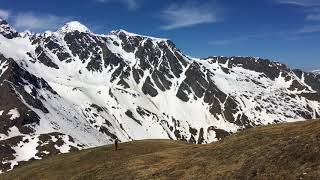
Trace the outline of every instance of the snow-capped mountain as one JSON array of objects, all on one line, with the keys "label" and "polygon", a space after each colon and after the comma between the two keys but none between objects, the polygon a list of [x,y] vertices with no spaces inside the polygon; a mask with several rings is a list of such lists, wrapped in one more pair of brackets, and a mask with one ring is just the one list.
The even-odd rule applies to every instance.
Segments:
[{"label": "snow-capped mountain", "polygon": [[320,75],[290,69],[279,63],[252,57],[209,57],[205,59],[192,58],[182,53],[171,40],[139,35],[122,30],[116,30],[104,35],[95,34],[78,22],[71,22],[54,32],[47,31],[43,33],[18,33],[1,19],[0,28],[0,142],[1,158],[0,171],[10,170],[23,161],[42,158],[48,155],[112,143],[115,138],[124,141],[139,139],[174,139],[187,141],[193,143],[210,143],[242,129],[271,123],[295,121],[320,117]]},{"label": "snow-capped mountain", "polygon": [[312,73],[319,74],[320,74],[320,69],[318,70],[313,70]]}]

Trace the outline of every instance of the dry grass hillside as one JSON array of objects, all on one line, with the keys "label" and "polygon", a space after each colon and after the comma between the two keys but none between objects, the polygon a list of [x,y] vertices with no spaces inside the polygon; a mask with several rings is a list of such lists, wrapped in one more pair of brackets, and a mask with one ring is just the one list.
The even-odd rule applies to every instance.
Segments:
[{"label": "dry grass hillside", "polygon": [[320,179],[320,120],[312,120],[310,121],[294,123],[273,125],[255,128],[232,135],[216,143],[205,145],[201,145],[187,144],[179,141],[159,140],[149,140],[129,142],[120,144],[120,151],[114,151],[113,146],[107,146],[90,149],[63,155],[53,156],[44,160],[29,162],[13,171],[0,176],[0,179],[104,179],[218,179]]}]

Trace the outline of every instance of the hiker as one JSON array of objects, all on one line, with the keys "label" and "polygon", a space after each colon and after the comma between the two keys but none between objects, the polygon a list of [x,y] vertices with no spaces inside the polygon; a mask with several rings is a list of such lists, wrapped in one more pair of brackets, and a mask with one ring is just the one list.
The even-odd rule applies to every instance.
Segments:
[{"label": "hiker", "polygon": [[115,151],[119,150],[118,149],[118,139],[116,138],[114,142],[115,147]]}]

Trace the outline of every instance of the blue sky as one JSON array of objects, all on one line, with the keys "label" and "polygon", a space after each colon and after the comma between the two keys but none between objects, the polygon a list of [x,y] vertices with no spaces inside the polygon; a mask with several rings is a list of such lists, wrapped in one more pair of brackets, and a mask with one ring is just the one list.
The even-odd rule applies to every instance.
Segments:
[{"label": "blue sky", "polygon": [[84,24],[96,33],[106,33],[115,29],[123,29],[135,33],[171,39],[185,53],[194,57],[206,57],[211,55],[238,56],[254,56],[272,59],[288,64],[292,68],[299,68],[307,70],[314,69],[320,69],[320,0],[186,0],[75,0],[31,0],[27,1],[15,0],[0,0],[0,17],[8,20],[10,24],[20,31],[27,29],[37,32],[49,29],[53,31],[68,21],[77,20]]}]

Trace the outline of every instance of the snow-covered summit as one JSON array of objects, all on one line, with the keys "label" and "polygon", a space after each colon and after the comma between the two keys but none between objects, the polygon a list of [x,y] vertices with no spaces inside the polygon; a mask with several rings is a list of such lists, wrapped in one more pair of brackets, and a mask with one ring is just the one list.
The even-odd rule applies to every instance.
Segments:
[{"label": "snow-covered summit", "polygon": [[86,26],[82,24],[78,21],[72,21],[67,23],[59,29],[58,28],[58,32],[63,33],[67,33],[75,31],[77,31],[85,33],[89,33],[91,32]]},{"label": "snow-covered summit", "polygon": [[8,24],[7,21],[0,18],[0,34],[1,34],[5,37],[11,39],[18,36],[18,35],[17,31]]},{"label": "snow-covered summit", "polygon": [[[72,32],[77,31],[85,33],[92,33],[94,34],[91,30],[84,25],[82,24],[78,21],[72,21],[67,23],[56,31],[59,33],[61,33],[63,34]],[[113,30],[108,33],[107,32],[107,36],[111,36],[113,35],[117,36],[124,35],[128,37],[140,37],[150,39],[154,41],[160,42],[163,41],[168,41],[169,39],[164,38],[160,38],[149,36],[129,32],[123,29],[119,29],[117,30]]]}]

